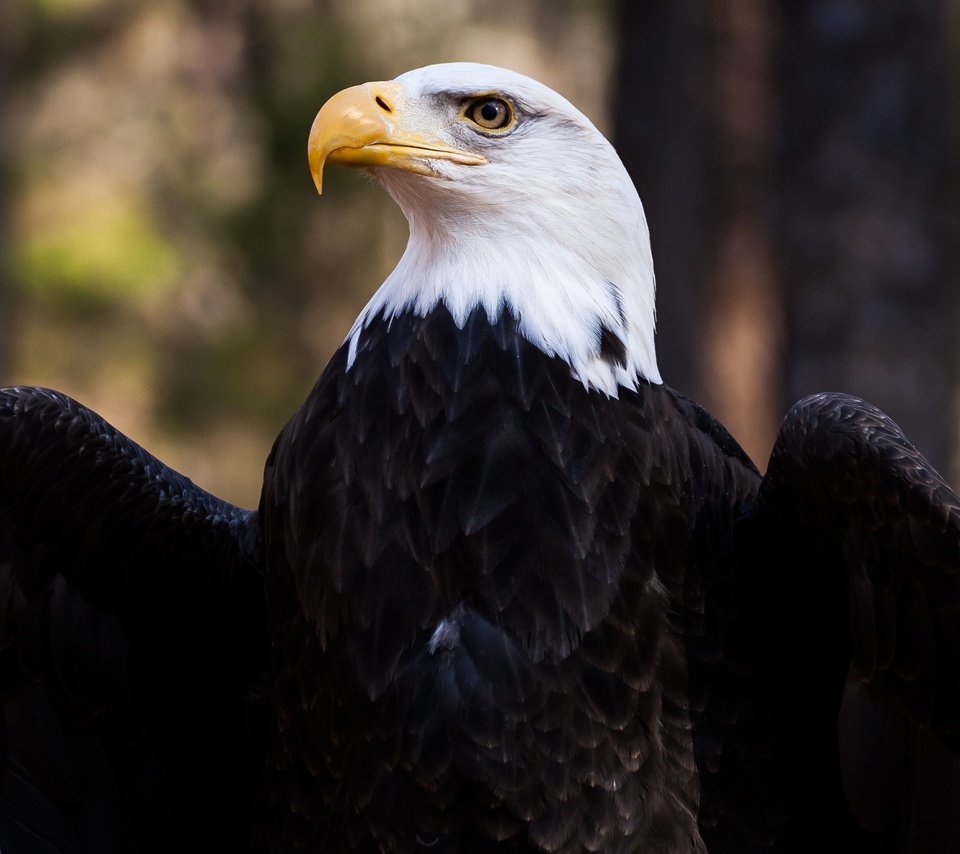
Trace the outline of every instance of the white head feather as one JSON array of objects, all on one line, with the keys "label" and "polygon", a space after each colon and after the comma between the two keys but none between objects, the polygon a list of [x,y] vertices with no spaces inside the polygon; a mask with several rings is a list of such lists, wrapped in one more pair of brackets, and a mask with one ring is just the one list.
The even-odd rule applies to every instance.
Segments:
[{"label": "white head feather", "polygon": [[[483,155],[488,162],[481,166],[431,160],[432,177],[391,168],[370,170],[403,210],[410,227],[409,242],[400,261],[363,310],[348,335],[351,365],[362,330],[378,314],[390,318],[408,310],[424,316],[442,302],[460,326],[476,306],[483,306],[491,320],[507,305],[518,317],[521,334],[545,353],[565,359],[584,386],[616,397],[619,387],[635,388],[639,378],[661,383],[654,347],[655,285],[647,224],[640,199],[615,150],[586,117],[561,96],[530,78],[497,67],[468,63],[455,63],[424,67],[398,76],[408,114],[415,109],[417,125],[448,145]],[[486,134],[462,119],[463,102],[471,96],[500,95],[515,106],[517,122],[508,133]],[[600,335],[606,328],[626,346],[623,365],[600,355]]]}]

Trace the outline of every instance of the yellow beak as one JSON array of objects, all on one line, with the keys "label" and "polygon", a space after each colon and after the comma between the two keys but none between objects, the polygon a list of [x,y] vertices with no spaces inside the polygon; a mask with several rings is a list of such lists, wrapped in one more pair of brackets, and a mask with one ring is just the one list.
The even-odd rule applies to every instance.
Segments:
[{"label": "yellow beak", "polygon": [[323,106],[313,122],[308,141],[308,156],[311,172],[318,191],[322,193],[322,175],[324,164],[328,162],[359,168],[372,167],[397,168],[425,175],[437,174],[429,165],[429,160],[447,160],[466,165],[481,165],[487,162],[485,157],[448,146],[413,128],[414,118],[406,108],[403,88],[394,81],[368,83],[346,89],[331,97]]}]

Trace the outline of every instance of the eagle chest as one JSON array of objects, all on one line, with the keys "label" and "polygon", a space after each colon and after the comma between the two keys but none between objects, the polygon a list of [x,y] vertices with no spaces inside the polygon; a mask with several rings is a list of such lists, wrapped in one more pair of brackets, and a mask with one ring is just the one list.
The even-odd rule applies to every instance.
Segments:
[{"label": "eagle chest", "polygon": [[644,488],[656,471],[645,470],[627,442],[637,419],[624,416],[620,401],[585,391],[565,364],[542,353],[518,335],[516,320],[506,312],[493,324],[479,308],[460,330],[443,308],[424,318],[404,314],[389,323],[378,320],[366,331],[353,364],[338,377],[336,415],[325,429],[324,460],[308,468],[319,475],[307,511],[322,530],[309,569],[330,597],[347,604],[353,619],[406,622],[404,633],[433,626],[461,603],[477,610],[498,624],[515,630],[533,660],[566,655],[581,633],[597,624],[624,583],[646,583],[654,565],[655,489]]}]

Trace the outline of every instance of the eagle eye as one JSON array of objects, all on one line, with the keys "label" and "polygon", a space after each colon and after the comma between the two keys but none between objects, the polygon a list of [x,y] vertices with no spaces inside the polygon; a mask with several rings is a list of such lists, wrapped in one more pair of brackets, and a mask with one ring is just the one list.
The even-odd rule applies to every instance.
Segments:
[{"label": "eagle eye", "polygon": [[471,100],[466,106],[463,115],[483,130],[492,131],[501,131],[509,129],[515,121],[513,106],[507,101],[501,98],[484,96]]}]

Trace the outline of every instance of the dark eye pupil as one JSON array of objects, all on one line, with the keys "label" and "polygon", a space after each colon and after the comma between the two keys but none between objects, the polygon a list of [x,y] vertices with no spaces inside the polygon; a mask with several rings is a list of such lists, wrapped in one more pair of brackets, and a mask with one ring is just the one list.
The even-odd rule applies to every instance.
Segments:
[{"label": "dark eye pupil", "polygon": [[483,119],[487,121],[494,121],[500,116],[500,107],[496,102],[488,101],[481,108],[480,112]]}]

